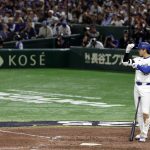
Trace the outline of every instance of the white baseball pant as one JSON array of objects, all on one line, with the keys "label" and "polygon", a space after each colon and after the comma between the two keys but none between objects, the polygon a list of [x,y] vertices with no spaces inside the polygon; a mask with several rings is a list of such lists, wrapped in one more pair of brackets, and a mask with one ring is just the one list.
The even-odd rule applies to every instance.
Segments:
[{"label": "white baseball pant", "polygon": [[[140,134],[141,136],[146,137],[147,137],[148,132],[150,123],[150,85],[146,85],[146,83],[141,84],[143,85],[137,85],[135,82],[134,91],[134,97],[135,105],[137,108],[138,98],[141,97],[141,101],[140,102],[138,111],[137,116],[137,120],[139,124],[141,134],[140,132]],[[144,119],[144,114],[148,114],[149,118]]]}]

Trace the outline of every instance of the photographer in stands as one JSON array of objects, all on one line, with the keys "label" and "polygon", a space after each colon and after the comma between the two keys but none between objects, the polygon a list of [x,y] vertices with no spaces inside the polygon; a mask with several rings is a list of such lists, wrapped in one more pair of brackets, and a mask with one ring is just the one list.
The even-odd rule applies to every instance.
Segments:
[{"label": "photographer in stands", "polygon": [[99,41],[96,40],[96,38],[92,38],[89,43],[86,47],[89,48],[96,48],[103,49],[104,48],[103,44]]},{"label": "photographer in stands", "polygon": [[86,47],[87,43],[93,38],[97,38],[96,39],[98,38],[100,34],[99,33],[96,29],[95,25],[91,25],[90,28],[86,27],[85,32],[82,43],[83,47]]}]

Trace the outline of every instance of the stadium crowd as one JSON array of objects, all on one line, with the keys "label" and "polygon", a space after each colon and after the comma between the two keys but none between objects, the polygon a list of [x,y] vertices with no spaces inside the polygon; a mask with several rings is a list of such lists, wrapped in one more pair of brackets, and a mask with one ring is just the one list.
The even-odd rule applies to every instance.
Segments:
[{"label": "stadium crowd", "polygon": [[[129,24],[128,11],[128,0],[23,0],[0,0],[0,38],[4,41],[8,41],[15,40],[16,35],[20,35],[24,39],[33,39],[42,37],[44,38],[48,37],[52,37],[62,35],[71,35],[71,30],[69,24],[72,23],[97,24],[103,26],[110,26],[108,25],[117,26],[126,26]],[[131,0],[131,26],[133,30],[132,37],[136,43],[142,41],[149,40],[149,32],[147,29],[150,25],[150,0]],[[123,37],[120,39],[123,46],[128,39],[128,34],[125,30]],[[84,37],[83,42],[85,45],[84,41],[86,37]],[[118,45],[110,45],[114,47]],[[106,37],[111,41],[111,38]],[[103,44],[108,47],[106,43]],[[120,47],[124,49],[124,46]]]}]

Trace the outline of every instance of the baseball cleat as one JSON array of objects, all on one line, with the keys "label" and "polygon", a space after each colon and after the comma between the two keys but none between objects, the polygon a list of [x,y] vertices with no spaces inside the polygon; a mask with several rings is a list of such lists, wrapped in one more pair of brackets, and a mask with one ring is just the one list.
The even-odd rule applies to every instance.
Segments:
[{"label": "baseball cleat", "polygon": [[141,138],[137,141],[141,142],[145,142],[146,140],[147,139],[143,137],[139,137]]},{"label": "baseball cleat", "polygon": [[[140,139],[141,135],[139,134],[135,136],[135,139],[138,140]],[[147,136],[144,138],[147,139]]]},{"label": "baseball cleat", "polygon": [[140,139],[140,134],[139,134],[135,136],[135,139],[138,140]]}]

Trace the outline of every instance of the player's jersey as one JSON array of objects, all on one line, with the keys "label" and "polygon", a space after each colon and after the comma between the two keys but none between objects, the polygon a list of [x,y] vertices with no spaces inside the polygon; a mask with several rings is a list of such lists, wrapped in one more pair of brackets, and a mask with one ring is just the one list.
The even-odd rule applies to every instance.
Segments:
[{"label": "player's jersey", "polygon": [[[150,83],[150,73],[146,74],[145,74],[141,71],[138,69],[136,69],[135,78],[135,82],[137,82]],[[150,57],[146,58],[141,57],[137,57],[132,60],[136,61],[134,62],[142,66],[150,66]]]}]

